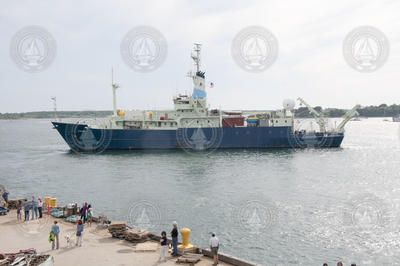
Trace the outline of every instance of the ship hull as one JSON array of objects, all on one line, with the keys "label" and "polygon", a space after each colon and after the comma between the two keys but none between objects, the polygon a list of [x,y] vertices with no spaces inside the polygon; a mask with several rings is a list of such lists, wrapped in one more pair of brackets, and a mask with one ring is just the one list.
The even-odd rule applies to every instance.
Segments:
[{"label": "ship hull", "polygon": [[292,134],[292,127],[237,127],[203,128],[199,129],[195,128],[153,130],[139,129],[99,129],[89,128],[83,124],[77,124],[56,122],[52,122],[54,126],[72,150],[89,151],[112,150],[175,149],[200,150],[219,149],[238,149],[285,148],[307,148],[311,147],[322,148],[340,147],[342,141],[344,136],[343,133],[321,134],[323,133],[309,134]]}]

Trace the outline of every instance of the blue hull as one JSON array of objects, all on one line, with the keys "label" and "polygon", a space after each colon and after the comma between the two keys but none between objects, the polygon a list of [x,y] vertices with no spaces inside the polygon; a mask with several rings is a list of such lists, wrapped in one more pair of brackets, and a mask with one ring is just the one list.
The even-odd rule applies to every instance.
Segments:
[{"label": "blue hull", "polygon": [[319,147],[323,148],[334,147],[339,147],[344,137],[343,133],[321,134],[323,133],[311,134],[292,134],[292,127],[236,127],[208,128],[196,129],[197,128],[151,130],[137,129],[89,129],[86,125],[78,124],[56,122],[52,122],[55,127],[71,149],[83,151],[112,150],[149,149],[186,149],[201,150],[218,149],[241,148],[298,148]]}]

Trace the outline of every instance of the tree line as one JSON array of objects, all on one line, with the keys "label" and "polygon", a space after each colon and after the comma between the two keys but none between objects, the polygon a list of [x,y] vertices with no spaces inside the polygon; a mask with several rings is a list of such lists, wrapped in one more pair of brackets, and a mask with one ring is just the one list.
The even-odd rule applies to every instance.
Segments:
[{"label": "tree line", "polygon": [[[378,106],[364,106],[356,110],[361,117],[389,117],[398,116],[400,113],[400,105],[394,104],[390,105],[382,104]],[[348,110],[344,109],[334,108],[329,108],[323,109],[320,105],[313,108],[318,112],[322,112],[326,117],[340,117],[344,115]],[[302,118],[309,118],[314,117],[310,113],[306,107],[300,107],[295,110],[295,116]]]},{"label": "tree line", "polygon": [[[378,106],[365,106],[358,109],[357,110],[360,116],[367,117],[387,117],[398,116],[400,113],[400,105],[394,104],[390,105],[382,104]],[[57,118],[99,118],[108,116],[112,115],[113,111],[57,111]],[[54,118],[55,116],[54,111],[41,111],[39,112],[8,113],[0,113],[0,119],[16,119],[49,118]],[[326,117],[340,117],[344,115],[348,110],[344,109],[334,108],[329,108],[323,109],[320,105],[313,108],[318,112],[322,112]],[[295,116],[301,118],[309,118],[313,117],[312,115],[306,107],[300,107],[294,110]]]}]

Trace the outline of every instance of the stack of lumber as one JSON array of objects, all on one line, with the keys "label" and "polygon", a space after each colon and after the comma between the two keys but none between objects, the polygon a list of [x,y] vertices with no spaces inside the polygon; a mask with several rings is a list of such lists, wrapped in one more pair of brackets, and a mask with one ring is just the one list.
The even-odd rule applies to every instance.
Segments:
[{"label": "stack of lumber", "polygon": [[133,228],[129,228],[125,233],[125,240],[136,243],[137,242],[144,242],[150,239],[150,232],[143,230]]},{"label": "stack of lumber", "polygon": [[16,209],[18,204],[22,205],[26,200],[25,198],[18,198],[14,199],[9,199],[8,202],[8,208],[11,209]]},{"label": "stack of lumber", "polygon": [[127,230],[127,226],[126,222],[120,221],[113,221],[115,222],[111,222],[108,226],[108,230],[110,234],[114,237],[122,239],[125,237],[125,233]]}]

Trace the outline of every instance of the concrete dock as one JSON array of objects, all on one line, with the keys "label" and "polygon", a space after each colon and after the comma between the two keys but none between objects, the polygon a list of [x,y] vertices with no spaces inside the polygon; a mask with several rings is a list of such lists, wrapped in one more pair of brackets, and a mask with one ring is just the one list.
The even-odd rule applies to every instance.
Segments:
[{"label": "concrete dock", "polygon": [[[176,259],[169,258],[167,262],[158,262],[159,255],[158,250],[152,250],[145,252],[135,252],[135,244],[120,239],[112,238],[106,229],[99,229],[94,222],[91,227],[85,225],[83,237],[83,243],[82,247],[75,247],[75,235],[76,227],[73,223],[66,222],[62,219],[57,219],[50,216],[38,234],[30,235],[25,233],[17,223],[16,210],[12,210],[5,216],[0,216],[0,253],[13,253],[23,249],[35,248],[39,254],[48,254],[54,256],[54,265],[60,266],[79,265],[102,265],[106,266],[115,265],[176,265]],[[60,250],[52,250],[51,245],[48,241],[49,232],[54,220],[57,220],[60,228]],[[195,264],[200,266],[213,264],[212,260],[205,256],[201,256],[201,261]],[[67,248],[67,241],[64,237],[71,234],[73,242],[71,246]],[[220,261],[219,265],[233,265],[221,262]],[[153,242],[152,246],[157,246],[157,242]]]}]

